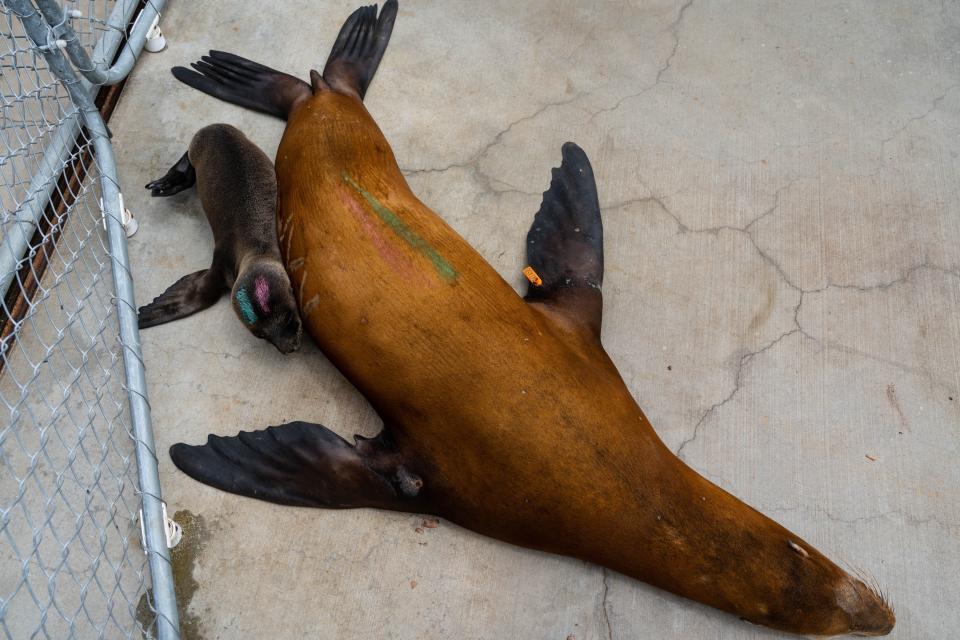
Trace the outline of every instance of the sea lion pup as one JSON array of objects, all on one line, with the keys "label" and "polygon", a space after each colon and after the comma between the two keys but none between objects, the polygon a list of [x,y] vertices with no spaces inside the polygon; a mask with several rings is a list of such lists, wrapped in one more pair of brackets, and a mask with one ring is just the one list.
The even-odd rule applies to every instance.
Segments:
[{"label": "sea lion pup", "polygon": [[173,445],[170,456],[179,468],[200,481],[228,491],[281,504],[335,508],[368,507],[435,514],[473,530],[511,543],[585,559],[766,626],[807,635],[886,634],[894,625],[894,615],[881,596],[795,535],[692,471],[662,444],[601,346],[602,225],[592,169],[582,149],[568,142],[527,237],[529,293],[522,299],[475,250],[411,192],[384,137],[361,101],[386,45],[398,6],[391,0],[377,19],[374,7],[355,11],[340,32],[322,76],[311,71],[312,85],[229,54],[213,53],[194,72],[179,67],[173,73],[185,83],[229,101],[288,118],[277,156],[281,247],[310,332],[326,355],[366,397],[384,420],[384,430],[374,439],[357,438],[354,446],[319,424],[296,422],[230,437],[210,436],[205,446]]},{"label": "sea lion pup", "polygon": [[213,124],[200,129],[193,137],[188,150],[164,176],[145,185],[153,197],[167,197],[196,185],[215,240],[213,259],[210,268],[184,276],[149,304],[138,309],[139,327],[143,329],[182,318],[212,306],[226,291],[231,291],[232,308],[251,333],[270,342],[284,354],[298,350],[301,342],[302,326],[291,284],[280,255],[276,231],[277,186],[273,164],[265,154],[239,130],[227,124]]}]

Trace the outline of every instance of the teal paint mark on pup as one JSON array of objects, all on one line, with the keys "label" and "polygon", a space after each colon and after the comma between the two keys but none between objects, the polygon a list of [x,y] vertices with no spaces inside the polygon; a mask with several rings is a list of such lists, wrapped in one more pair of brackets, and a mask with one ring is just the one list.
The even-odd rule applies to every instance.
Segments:
[{"label": "teal paint mark on pup", "polygon": [[429,259],[440,276],[449,281],[455,280],[458,276],[457,271],[424,239],[414,231],[395,214],[372,195],[361,187],[344,172],[341,178],[364,198],[373,211],[398,235],[412,247]]},{"label": "teal paint mark on pup", "polygon": [[248,294],[244,288],[239,288],[235,296],[242,318],[246,323],[251,325],[256,323],[258,318]]}]

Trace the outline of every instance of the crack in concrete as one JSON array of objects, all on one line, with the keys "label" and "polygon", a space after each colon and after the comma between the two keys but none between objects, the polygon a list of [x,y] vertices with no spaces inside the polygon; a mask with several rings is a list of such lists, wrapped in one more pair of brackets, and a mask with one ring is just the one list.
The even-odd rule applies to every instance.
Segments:
[{"label": "crack in concrete", "polygon": [[[694,426],[690,435],[680,443],[675,453],[682,459],[685,448],[699,436],[702,425],[717,410],[733,399],[740,389],[744,367],[757,356],[768,350],[790,335],[799,334],[823,347],[854,351],[844,345],[818,340],[803,327],[799,318],[805,295],[822,292],[830,288],[850,289],[860,291],[885,290],[909,280],[914,274],[923,269],[935,270],[948,275],[959,276],[952,269],[930,265],[927,260],[910,268],[900,276],[889,281],[871,285],[839,284],[831,283],[817,289],[805,289],[791,279],[781,264],[764,250],[755,236],[754,227],[763,219],[779,210],[781,194],[797,180],[793,180],[775,190],[773,204],[742,227],[723,225],[706,228],[694,229],[685,224],[642,179],[637,179],[650,195],[611,204],[607,208],[622,208],[634,204],[653,203],[677,225],[678,233],[708,233],[717,236],[722,230],[744,234],[762,260],[771,266],[787,286],[800,295],[793,313],[793,328],[783,333],[761,349],[744,354],[737,363],[733,387],[725,397],[709,406]],[[931,378],[929,373],[916,371],[901,363],[889,362],[893,366],[909,369],[913,373],[919,373],[932,383],[945,388],[950,386]],[[870,354],[856,352],[862,356],[885,361]]]},{"label": "crack in concrete", "polygon": [[559,101],[546,103],[532,113],[513,121],[495,135],[494,138],[466,161],[452,163],[443,167],[433,168],[400,169],[404,174],[409,176],[427,173],[441,173],[454,168],[466,169],[477,164],[489,153],[491,149],[500,144],[505,136],[516,126],[534,119],[550,109],[568,105],[588,95],[586,92],[581,92],[572,97]]},{"label": "crack in concrete", "polygon": [[654,85],[660,82],[663,74],[670,69],[674,58],[678,51],[680,42],[679,35],[679,29],[682,21],[687,11],[695,0],[688,0],[679,10],[676,19],[665,29],[672,34],[674,42],[672,49],[665,62],[658,71],[655,78]]},{"label": "crack in concrete", "polygon": [[789,331],[785,332],[761,349],[744,354],[738,361],[733,387],[727,395],[719,401],[712,404],[695,424],[690,435],[680,443],[675,454],[683,460],[683,450],[698,437],[702,426],[711,415],[734,398],[741,388],[743,370],[754,358],[767,351],[792,334],[799,334],[824,348],[834,349],[874,360],[895,367],[926,379],[931,384],[950,391],[952,386],[933,377],[929,372],[915,368],[900,362],[886,359],[833,341],[819,339],[810,334],[801,324],[799,316],[806,294],[820,293],[830,288],[851,289],[863,292],[878,290],[885,290],[908,281],[913,275],[922,270],[931,269],[953,275],[951,271],[929,265],[925,261],[910,268],[901,276],[890,281],[868,286],[852,285],[836,285],[832,284],[816,289],[803,289],[792,284],[778,268],[785,283],[799,292],[800,298],[794,308],[793,320],[795,327]]},{"label": "crack in concrete", "polygon": [[943,93],[932,100],[930,107],[920,115],[911,117],[899,128],[886,138],[882,139],[880,148],[882,156],[884,154],[886,145],[901,134],[914,122],[925,119],[931,114],[938,109],[940,103],[946,98],[949,93],[960,86],[960,84],[956,84],[945,89]]},{"label": "crack in concrete", "polygon": [[823,292],[829,289],[848,289],[863,292],[867,292],[875,290],[886,290],[896,285],[904,283],[908,280],[916,273],[922,270],[933,270],[944,273],[951,274],[950,270],[930,265],[926,258],[924,261],[908,268],[904,274],[890,281],[867,285],[829,283],[820,288],[803,290],[804,293],[810,294]]},{"label": "crack in concrete", "polygon": [[802,294],[806,292],[798,285],[792,281],[781,264],[760,247],[759,243],[751,232],[744,231],[753,246],[761,258],[775,269],[785,283],[791,288]]},{"label": "crack in concrete", "polygon": [[771,349],[784,339],[801,331],[798,326],[788,331],[783,333],[772,341],[758,350],[747,353],[740,357],[735,375],[733,388],[726,397],[710,406],[703,414],[694,427],[691,435],[681,442],[676,451],[675,455],[683,461],[683,450],[699,436],[701,426],[713,413],[733,399],[741,387],[743,370],[755,357]]},{"label": "crack in concrete", "polygon": [[609,571],[606,567],[601,567],[602,571],[602,581],[603,587],[601,605],[604,620],[607,632],[607,639],[612,640],[613,635],[611,622],[610,621],[608,608],[609,578]]},{"label": "crack in concrete", "polygon": [[663,80],[663,75],[671,68],[673,60],[678,51],[680,42],[679,37],[679,30],[682,21],[687,11],[695,0],[688,0],[678,11],[676,19],[667,26],[661,33],[670,32],[673,38],[673,44],[670,52],[655,74],[654,81],[639,91],[622,97],[609,107],[599,109],[586,121],[591,124],[599,115],[615,111],[621,107],[625,102],[639,97],[656,88]]},{"label": "crack in concrete", "polygon": [[[491,183],[492,178],[477,169],[477,165],[491,150],[502,142],[504,136],[516,126],[535,119],[549,109],[574,103],[590,93],[581,92],[576,95],[564,100],[546,103],[530,114],[513,121],[495,135],[493,139],[467,160],[451,163],[443,167],[401,168],[404,175],[409,176],[427,173],[441,173],[454,168],[466,169],[474,167],[478,174],[484,176],[490,190],[498,194],[505,191],[493,189]],[[679,29],[688,10],[696,0],[688,0],[680,8],[675,19],[663,30],[671,33],[674,41],[670,53],[657,71],[653,82],[638,92],[619,98],[612,106],[599,109],[592,113],[587,122],[591,122],[601,114],[616,110],[626,101],[640,96],[652,89],[662,82],[662,77],[670,68],[679,48]],[[510,189],[506,191],[514,191],[528,195],[534,194],[516,189]]]},{"label": "crack in concrete", "polygon": [[947,521],[935,515],[919,517],[906,513],[900,509],[895,509],[869,515],[850,518],[843,518],[823,507],[816,505],[797,505],[788,507],[776,507],[760,506],[759,510],[765,513],[785,513],[799,511],[812,512],[820,514],[830,521],[845,524],[854,525],[884,519],[901,518],[904,522],[916,526],[930,524],[934,524],[944,529],[960,529],[960,522]]},{"label": "crack in concrete", "polygon": [[750,229],[760,222],[763,219],[779,210],[780,206],[780,200],[782,192],[791,187],[803,178],[795,178],[797,179],[788,180],[787,183],[782,185],[775,190],[773,196],[773,202],[771,206],[758,215],[741,229],[745,232],[750,233]]}]

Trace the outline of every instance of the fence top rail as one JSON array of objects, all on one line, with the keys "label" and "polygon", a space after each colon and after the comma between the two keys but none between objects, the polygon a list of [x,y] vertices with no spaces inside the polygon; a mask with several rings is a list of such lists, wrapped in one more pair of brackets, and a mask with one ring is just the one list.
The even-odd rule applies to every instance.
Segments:
[{"label": "fence top rail", "polygon": [[78,71],[93,85],[112,85],[124,79],[132,69],[143,48],[149,33],[159,19],[164,0],[147,0],[141,12],[137,17],[116,62],[111,67],[110,62],[125,34],[125,28],[139,4],[139,0],[121,0],[114,8],[107,22],[108,31],[99,41],[91,56],[81,42],[70,21],[75,17],[70,10],[64,10],[56,0],[35,0],[38,8],[49,25],[53,42],[62,46]]}]

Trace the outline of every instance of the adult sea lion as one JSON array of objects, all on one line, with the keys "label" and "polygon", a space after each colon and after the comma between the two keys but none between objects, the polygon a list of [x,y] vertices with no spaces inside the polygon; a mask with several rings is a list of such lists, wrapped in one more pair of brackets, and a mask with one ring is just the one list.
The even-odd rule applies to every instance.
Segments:
[{"label": "adult sea lion", "polygon": [[196,185],[215,240],[212,264],[209,268],[184,276],[138,312],[139,328],[143,329],[188,316],[211,306],[227,291],[231,291],[232,307],[244,324],[256,337],[268,340],[283,354],[298,350],[301,341],[302,327],[293,291],[279,251],[276,229],[277,186],[273,164],[265,154],[239,130],[227,124],[213,124],[202,128],[193,136],[188,150],[164,176],[145,185],[154,197],[170,196]]},{"label": "adult sea lion", "polygon": [[312,70],[310,84],[230,54],[213,52],[192,70],[173,69],[179,80],[217,97],[288,119],[276,160],[280,199],[279,238],[307,328],[324,352],[371,403],[384,420],[384,430],[374,439],[357,438],[354,446],[319,424],[296,422],[230,437],[210,436],[205,446],[173,445],[170,453],[176,465],[194,478],[224,490],[281,504],[335,508],[370,507],[439,515],[468,528],[508,542],[588,560],[762,625],[797,633],[883,635],[893,629],[894,615],[882,597],[859,579],[846,573],[800,538],[697,474],[672,454],[659,439],[601,346],[602,225],[592,169],[582,149],[568,142],[527,237],[530,288],[522,299],[466,241],[411,193],[386,140],[361,101],[386,46],[398,7],[390,0],[377,20],[375,6],[354,12],[340,32],[322,75]]}]

